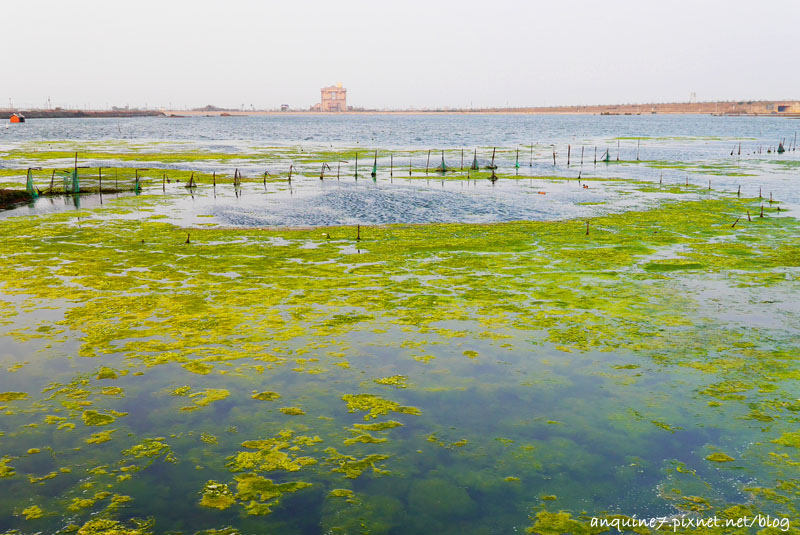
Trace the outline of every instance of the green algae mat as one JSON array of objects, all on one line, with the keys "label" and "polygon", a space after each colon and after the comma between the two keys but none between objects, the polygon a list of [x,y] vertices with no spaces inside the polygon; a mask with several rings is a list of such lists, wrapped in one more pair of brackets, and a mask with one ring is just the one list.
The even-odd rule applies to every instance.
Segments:
[{"label": "green algae mat", "polygon": [[[87,209],[0,219],[0,529],[2,533],[112,534],[411,533],[717,533],[797,533],[800,496],[800,285],[800,222],[769,205],[759,218],[762,200],[731,195],[664,201],[651,208],[576,220],[482,224],[436,224],[290,229],[179,227],[149,212],[156,196],[124,198]],[[626,527],[635,519],[663,518],[661,525]],[[753,527],[724,526],[745,517],[762,519]],[[683,521],[711,518],[720,524],[696,526]]]}]

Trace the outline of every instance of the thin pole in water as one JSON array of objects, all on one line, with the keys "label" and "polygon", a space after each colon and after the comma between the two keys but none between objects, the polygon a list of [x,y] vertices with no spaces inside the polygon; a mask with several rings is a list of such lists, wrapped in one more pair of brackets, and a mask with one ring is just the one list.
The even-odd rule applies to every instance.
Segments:
[{"label": "thin pole in water", "polygon": [[568,144],[568,156],[567,167],[571,166],[570,165],[571,153],[571,144]]},{"label": "thin pole in water", "polygon": [[461,152],[461,156],[460,171],[463,171],[463,164],[464,154],[464,150],[462,147]]},{"label": "thin pole in water", "polygon": [[620,159],[620,140],[618,140],[618,152],[616,160],[619,161]]},{"label": "thin pole in water", "polygon": [[355,157],[355,169],[354,173],[355,179],[357,182],[358,174],[358,152],[356,152]]},{"label": "thin pole in water", "polygon": [[426,168],[425,172],[427,176],[428,174],[430,158],[430,155],[431,151],[429,148],[427,155]]},{"label": "thin pole in water", "polygon": [[99,167],[98,169],[99,183],[99,193],[102,193],[102,167]]},{"label": "thin pole in water", "polygon": [[390,153],[390,178],[393,177],[393,155],[394,154]]},{"label": "thin pole in water", "polygon": [[636,160],[639,161],[640,145],[640,139],[637,139],[637,149]]},{"label": "thin pole in water", "polygon": [[531,144],[530,147],[530,156],[529,167],[532,167],[533,157],[533,144]]},{"label": "thin pole in water", "polygon": [[594,164],[596,167],[597,161],[597,148],[595,145],[594,150]]}]

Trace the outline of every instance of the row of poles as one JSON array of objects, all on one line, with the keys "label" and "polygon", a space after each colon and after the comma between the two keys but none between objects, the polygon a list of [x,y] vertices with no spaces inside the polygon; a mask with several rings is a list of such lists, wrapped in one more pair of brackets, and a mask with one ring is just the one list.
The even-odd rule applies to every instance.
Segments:
[{"label": "row of poles", "polygon": [[[54,192],[56,173],[64,178],[64,193],[77,193],[81,192],[78,169],[88,169],[88,166],[78,166],[78,152],[74,157],[74,165],[72,170],[53,170],[48,190],[49,195]],[[427,151],[425,170],[426,177],[431,171],[443,173],[456,170],[447,165],[445,158],[445,150],[441,149],[441,163],[432,169],[431,164],[432,149]],[[598,147],[593,146],[593,164],[611,162],[611,150],[607,147],[598,159]],[[28,168],[26,189],[34,198],[44,193],[33,186],[32,171],[42,168]],[[498,167],[496,163],[497,148],[493,146],[490,162],[484,169],[491,171],[490,181],[497,180],[496,171]],[[333,169],[329,163],[323,162],[320,169],[319,179],[323,181],[327,177],[333,178]],[[138,193],[141,189],[140,171],[151,171],[146,168],[134,168],[133,190]],[[785,149],[785,138],[779,142],[775,152],[795,151],[797,138],[796,133],[789,147]],[[466,168],[468,172],[480,170],[477,148],[473,152],[473,158]],[[373,163],[370,175],[375,181],[378,173],[378,150],[373,152]],[[234,187],[239,189],[243,177],[237,167],[234,173]],[[350,164],[345,159],[336,162],[336,178],[340,180],[343,164]],[[391,178],[395,175],[394,153],[390,153],[389,172]],[[460,151],[460,160],[459,171],[463,172],[465,168],[465,152],[463,147]],[[102,194],[103,168],[98,167],[98,191]],[[567,144],[567,168],[572,166],[572,151],[571,144]],[[520,151],[518,146],[515,151],[514,168],[518,170],[520,166]],[[355,152],[354,177],[358,181],[359,174],[358,159],[359,153]],[[535,145],[530,143],[529,167],[533,167]],[[637,139],[635,160],[640,162],[641,139]],[[552,145],[552,153],[553,167],[558,165],[556,146]],[[409,154],[408,177],[413,176],[413,156]],[[119,191],[119,169],[114,170],[115,191]],[[186,186],[192,188],[198,185],[193,172]],[[580,166],[583,167],[585,158],[585,146],[580,146]],[[162,189],[166,191],[166,183],[171,182],[164,170],[162,176]],[[295,171],[294,164],[290,164],[287,179],[290,184]],[[618,139],[615,161],[620,162],[621,146]],[[741,142],[730,152],[741,155]],[[273,178],[266,170],[262,176],[265,188],[267,178]],[[212,171],[211,184],[216,188],[216,171]],[[774,151],[770,146],[766,152]],[[757,153],[761,153],[760,145]]]}]

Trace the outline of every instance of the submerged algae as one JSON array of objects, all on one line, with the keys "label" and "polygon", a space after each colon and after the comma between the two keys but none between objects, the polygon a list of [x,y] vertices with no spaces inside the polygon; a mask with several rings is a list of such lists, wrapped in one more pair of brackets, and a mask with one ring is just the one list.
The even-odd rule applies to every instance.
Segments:
[{"label": "submerged algae", "polygon": [[[591,424],[538,403],[537,395],[558,383],[556,345],[576,368],[590,364],[566,356],[566,352],[605,352],[611,364],[619,353],[640,368],[602,368],[618,381],[614,393],[631,392],[636,377],[659,377],[653,367],[681,367],[692,374],[690,395],[709,396],[732,409],[750,403],[775,426],[764,435],[768,454],[791,448],[791,389],[786,386],[797,371],[792,340],[733,329],[706,317],[698,297],[685,289],[687,269],[652,269],[660,265],[692,266],[690,278],[709,281],[718,275],[766,291],[790,287],[797,269],[796,222],[782,216],[730,226],[734,219],[756,205],[754,200],[713,199],[664,205],[653,210],[593,218],[589,237],[582,221],[371,228],[365,234],[357,260],[313,230],[192,229],[190,245],[181,229],[160,223],[119,220],[103,221],[59,215],[0,223],[15,253],[0,260],[4,293],[61,299],[65,282],[74,289],[74,301],[58,324],[79,334],[80,356],[98,356],[116,367],[147,373],[150,366],[162,367],[147,376],[161,393],[185,382],[202,381],[195,388],[179,387],[171,393],[192,399],[191,409],[230,399],[204,411],[181,413],[190,423],[164,418],[149,436],[170,433],[173,426],[195,434],[185,463],[217,471],[203,475],[202,480],[225,486],[208,503],[227,503],[233,491],[220,472],[220,458],[232,453],[221,431],[219,444],[197,441],[199,430],[234,424],[248,437],[270,436],[281,420],[349,450],[314,451],[313,443],[288,436],[248,441],[228,459],[228,469],[265,491],[256,498],[252,489],[233,496],[249,514],[266,514],[275,503],[262,503],[282,484],[261,478],[257,471],[291,475],[306,467],[310,478],[328,481],[359,478],[365,471],[397,473],[398,496],[409,497],[405,478],[436,469],[490,494],[504,476],[528,480],[536,456],[539,470],[560,471],[559,449],[570,459],[573,474],[618,457],[603,448],[642,449],[643,426],[680,437],[681,420],[667,409],[642,409],[641,424],[614,422],[614,433],[592,435],[594,445],[587,454],[572,430]],[[514,443],[498,443],[488,462],[470,449],[493,448],[470,424],[459,423],[469,442],[409,461],[407,450],[426,447],[422,438],[460,418],[461,406],[481,421],[512,428],[518,445],[520,428],[563,439],[537,442],[535,455],[524,457]],[[84,414],[102,419],[126,402],[86,382],[38,403],[60,410],[59,417],[80,422]],[[523,389],[497,376],[491,361],[531,349],[547,348],[548,360],[538,370],[542,376]],[[314,336],[362,337],[377,326],[404,342],[416,340],[419,346],[373,340],[373,349],[335,347],[353,369],[332,368]],[[151,458],[146,452],[167,456],[164,439],[124,438],[144,424],[136,421],[109,444],[94,443],[92,454]],[[392,412],[420,416],[393,441],[368,434],[401,426],[398,421],[342,426],[340,399],[367,421]],[[393,392],[421,410],[371,394],[347,394],[379,377],[411,377],[410,388]],[[309,413],[305,418],[284,418],[247,394],[276,387]],[[306,372],[313,363],[332,379],[329,392],[311,377],[285,379],[289,362]],[[554,488],[504,484],[504,500],[522,502]],[[132,404],[144,399],[151,385],[124,384]],[[528,405],[546,413],[533,423],[510,408]],[[796,479],[784,457],[769,457],[784,480]],[[568,517],[539,518],[541,530],[570,526]],[[415,505],[423,509],[425,498],[442,486],[441,482],[415,490]],[[79,428],[73,432],[76,446],[100,434]],[[421,372],[415,359],[424,344],[429,370]],[[35,284],[19,270],[31,265],[41,269]],[[752,272],[784,273],[788,278],[750,279]],[[468,502],[455,490],[452,507],[460,512]],[[476,387],[470,367],[479,366],[485,386]],[[578,503],[575,498],[559,491],[560,506]],[[121,469],[135,479],[147,477],[146,470]],[[461,472],[446,464],[471,459]],[[333,235],[351,235],[349,228],[326,229]],[[742,340],[758,347],[758,353],[734,344]],[[504,407],[503,413],[492,412],[485,399]],[[83,461],[76,453],[65,461],[79,467]],[[531,370],[516,365],[520,383]],[[709,240],[728,240],[726,246],[707,247]],[[449,322],[457,325],[452,335],[440,328]],[[715,426],[748,425],[717,419]],[[25,328],[10,335],[22,344]],[[446,405],[447,399],[458,399],[458,411]],[[348,506],[367,511],[367,500]],[[374,365],[382,351],[393,356]],[[565,423],[542,431],[547,421]],[[780,343],[786,355],[768,346]],[[236,272],[236,279],[214,275]],[[34,428],[19,429],[33,438]],[[110,468],[109,479],[123,474]],[[43,332],[42,339],[62,343]],[[105,474],[93,473],[98,485]]]}]

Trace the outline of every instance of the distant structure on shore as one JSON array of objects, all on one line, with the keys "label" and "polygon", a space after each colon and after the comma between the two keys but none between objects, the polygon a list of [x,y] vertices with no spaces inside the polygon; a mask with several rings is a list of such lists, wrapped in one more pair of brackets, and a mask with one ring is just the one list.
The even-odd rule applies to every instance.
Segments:
[{"label": "distant structure on shore", "polygon": [[347,89],[343,87],[341,83],[338,83],[334,86],[330,86],[321,88],[321,100],[319,104],[312,106],[312,111],[331,112],[343,112],[348,110],[346,100]]}]

